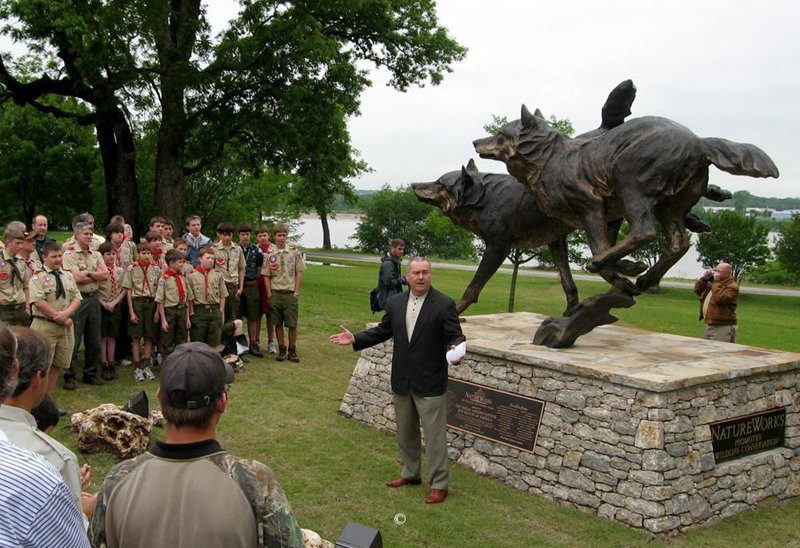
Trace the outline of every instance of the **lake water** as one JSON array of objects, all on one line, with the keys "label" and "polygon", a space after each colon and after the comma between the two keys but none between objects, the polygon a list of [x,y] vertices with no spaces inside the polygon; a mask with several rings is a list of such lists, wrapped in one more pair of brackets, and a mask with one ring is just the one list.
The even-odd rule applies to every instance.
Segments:
[{"label": "lake water", "polygon": [[[334,248],[354,247],[356,243],[352,238],[360,219],[349,216],[340,216],[340,218],[329,220],[331,235],[331,243]],[[668,272],[666,277],[673,278],[695,279],[702,275],[704,269],[700,262],[696,248],[692,245],[685,255]],[[298,229],[299,233],[298,245],[302,248],[321,248],[323,239],[321,222],[315,218],[302,218]],[[778,234],[771,231],[769,238],[771,246],[775,243]],[[693,245],[696,241],[697,235],[692,235]]]}]

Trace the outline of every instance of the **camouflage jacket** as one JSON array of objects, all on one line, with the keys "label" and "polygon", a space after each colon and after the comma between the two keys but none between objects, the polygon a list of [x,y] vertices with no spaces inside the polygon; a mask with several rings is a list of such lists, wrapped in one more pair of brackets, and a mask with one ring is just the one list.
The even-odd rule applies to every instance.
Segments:
[{"label": "camouflage jacket", "polygon": [[236,457],[223,450],[214,439],[190,444],[176,445],[159,442],[148,452],[118,464],[110,471],[99,491],[89,531],[91,545],[95,547],[137,546],[222,546],[303,547],[303,540],[299,526],[278,479],[269,467],[256,461]]}]

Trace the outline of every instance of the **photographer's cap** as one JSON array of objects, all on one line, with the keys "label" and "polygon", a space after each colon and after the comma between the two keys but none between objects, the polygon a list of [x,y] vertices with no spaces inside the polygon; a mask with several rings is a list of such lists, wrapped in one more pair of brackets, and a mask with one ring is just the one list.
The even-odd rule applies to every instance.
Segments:
[{"label": "photographer's cap", "polygon": [[164,361],[160,377],[160,389],[165,404],[171,407],[182,409],[199,409],[215,403],[225,390],[225,386],[234,382],[234,371],[213,348],[202,342],[190,342],[179,345]]}]

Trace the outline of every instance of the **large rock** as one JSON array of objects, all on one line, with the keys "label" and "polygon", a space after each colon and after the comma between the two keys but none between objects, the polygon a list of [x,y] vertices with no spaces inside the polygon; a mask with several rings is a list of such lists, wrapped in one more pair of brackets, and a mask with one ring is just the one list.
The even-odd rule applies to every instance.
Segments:
[{"label": "large rock", "polygon": [[132,458],[148,450],[150,439],[150,432],[153,421],[135,414],[124,411],[119,407],[113,404],[103,404],[96,408],[73,414],[71,418],[71,426],[77,432],[80,452],[89,453],[109,452],[121,459]]}]

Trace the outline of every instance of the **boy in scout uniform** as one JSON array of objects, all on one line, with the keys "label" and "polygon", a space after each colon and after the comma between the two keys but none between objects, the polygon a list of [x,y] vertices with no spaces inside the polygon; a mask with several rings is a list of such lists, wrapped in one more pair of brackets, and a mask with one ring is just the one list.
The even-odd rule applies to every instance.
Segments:
[{"label": "boy in scout uniform", "polygon": [[112,242],[106,241],[97,249],[102,255],[109,274],[107,280],[100,284],[98,293],[101,305],[101,352],[102,374],[103,380],[113,380],[119,378],[114,365],[114,361],[116,346],[116,339],[119,333],[121,320],[121,308],[120,304],[126,296],[126,291],[122,286],[124,271],[117,263],[116,251]]},{"label": "boy in scout uniform", "polygon": [[7,228],[4,233],[4,241],[5,245],[0,255],[0,320],[8,325],[18,325],[27,327],[30,323],[30,308],[28,296],[28,283],[27,268],[24,261],[16,257],[23,244],[24,236],[24,231],[13,228]]},{"label": "boy in scout uniform", "polygon": [[214,268],[215,256],[213,249],[206,247],[199,250],[199,265],[188,277],[193,296],[191,331],[191,340],[203,342],[216,349],[220,349],[222,345],[222,327],[226,320],[233,320],[225,317],[225,302],[228,295],[227,288],[222,277],[222,272]]},{"label": "boy in scout uniform", "polygon": [[260,358],[264,357],[260,347],[260,335],[258,321],[261,314],[261,302],[259,290],[259,278],[264,258],[259,248],[255,243],[251,243],[251,237],[252,229],[249,223],[243,222],[238,225],[237,229],[239,236],[239,244],[243,252],[245,263],[244,281],[240,311],[247,321],[249,344],[249,353]]},{"label": "boy in scout uniform", "polygon": [[101,254],[91,249],[91,243],[94,236],[92,226],[88,223],[77,223],[73,231],[76,243],[74,248],[70,247],[64,252],[63,269],[71,273],[82,296],[81,306],[73,316],[75,340],[71,364],[65,375],[64,389],[71,390],[76,389],[76,375],[79,349],[82,339],[84,344],[84,362],[82,383],[96,385],[103,384],[97,375],[100,358],[101,334],[101,308],[98,296],[99,285],[108,279],[108,272]]},{"label": "boy in scout uniform", "polygon": [[232,223],[228,222],[220,222],[217,228],[218,241],[212,247],[215,252],[215,267],[221,272],[228,291],[228,297],[226,301],[225,317],[232,320],[239,316],[240,297],[243,290],[245,269],[245,263],[244,254],[241,247],[232,243],[232,237],[234,230]]},{"label": "boy in scout uniform", "polygon": [[112,243],[116,258],[116,264],[126,271],[128,267],[136,261],[138,253],[136,244],[126,238],[124,234],[124,223],[113,222],[106,227],[106,241]]},{"label": "boy in scout uniform", "polygon": [[162,332],[159,347],[165,359],[178,345],[188,341],[188,332],[191,327],[191,304],[193,300],[193,292],[183,273],[183,266],[184,258],[183,254],[173,248],[166,252],[165,259],[168,267],[159,280],[155,300],[157,304]]},{"label": "boy in scout uniform", "polygon": [[[289,361],[300,362],[296,350],[298,310],[298,302],[302,281],[302,274],[305,269],[302,253],[295,248],[289,250],[286,246],[286,241],[288,234],[288,227],[280,222],[274,229],[276,244],[267,256],[262,272],[268,279],[268,295],[270,306],[270,317],[275,328],[279,348],[277,361],[283,361],[288,357]],[[289,346],[287,355],[287,348],[284,343],[284,325],[289,329]]]},{"label": "boy in scout uniform", "polygon": [[145,233],[145,242],[148,243],[151,255],[151,263],[161,271],[165,270],[166,266],[164,263],[164,255],[165,251],[164,244],[160,235],[161,234],[152,230]]},{"label": "boy in scout uniform", "polygon": [[43,268],[31,277],[29,287],[31,301],[33,305],[33,321],[30,327],[44,336],[50,347],[52,359],[49,377],[48,393],[53,394],[60,373],[70,366],[74,348],[74,335],[72,315],[80,308],[82,298],[78,288],[71,274],[62,270],[63,254],[59,245],[55,242],[50,242],[44,245],[42,252],[44,260]]},{"label": "boy in scout uniform", "polygon": [[[269,316],[269,301],[267,291],[267,279],[260,270],[259,275],[259,287],[261,306],[261,311],[257,323],[257,331],[260,335],[262,319],[265,315],[267,319],[267,335],[268,341],[267,352],[270,354],[277,354],[277,349],[274,342],[274,337],[275,329]],[[271,250],[272,245],[270,241],[270,229],[265,225],[261,225],[257,230],[257,245],[263,257],[267,256]]]},{"label": "boy in scout uniform", "polygon": [[193,271],[194,267],[188,258],[187,254],[188,252],[188,243],[185,239],[181,238],[173,239],[173,248],[181,252],[184,258],[183,265],[183,271],[184,275],[188,277]]},{"label": "boy in scout uniform", "polygon": [[[155,295],[161,271],[152,263],[152,256],[149,243],[143,242],[138,245],[138,260],[128,267],[124,277],[122,286],[127,292],[128,308],[129,312],[128,331],[132,338],[132,352],[135,369],[134,377],[137,381],[154,380],[155,376],[150,369],[153,341],[157,334],[158,314],[155,303]],[[144,355],[143,362],[140,358],[140,342],[143,338]]]}]

